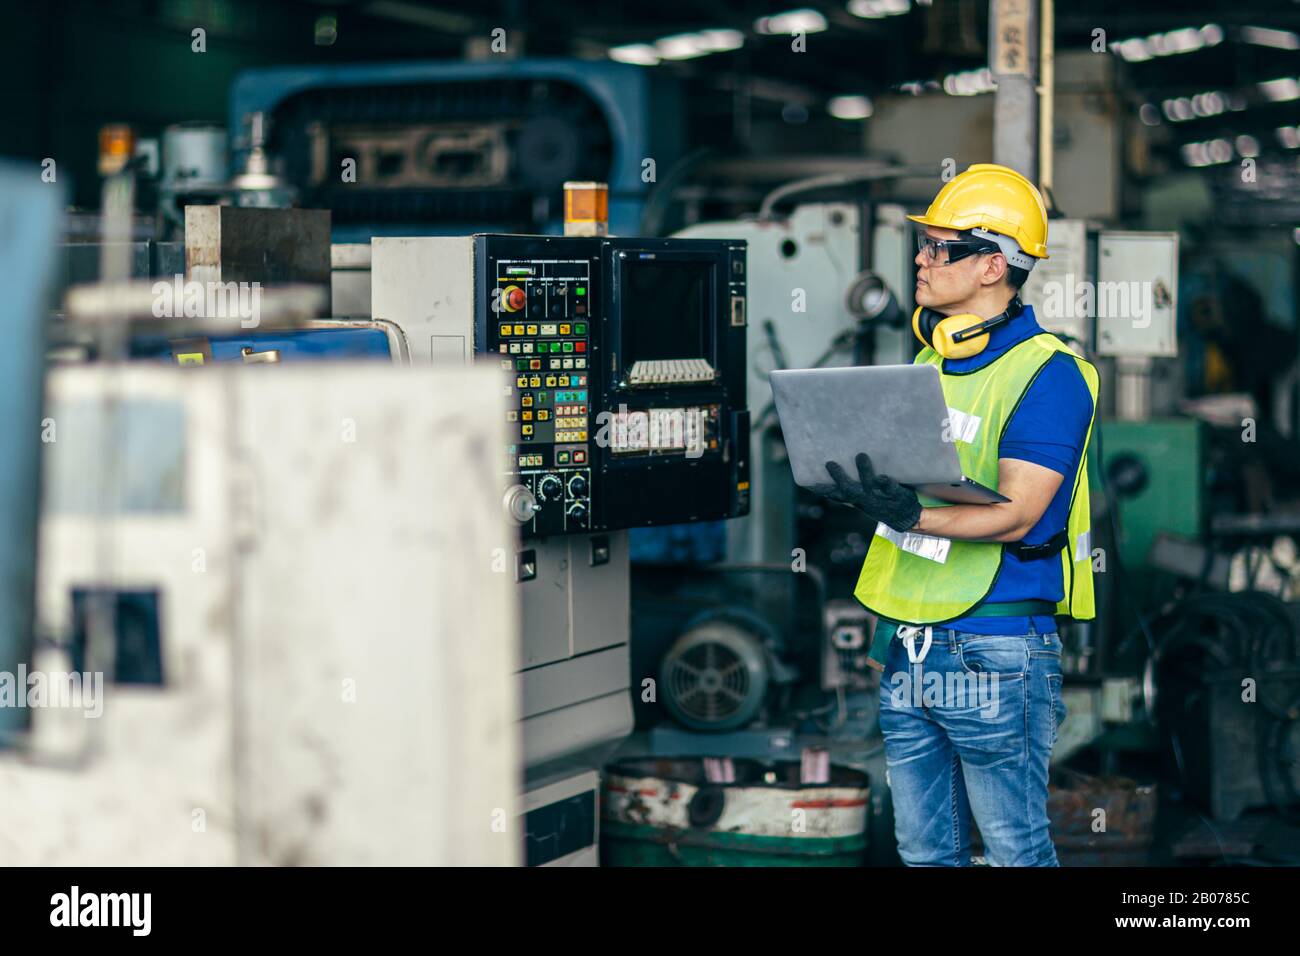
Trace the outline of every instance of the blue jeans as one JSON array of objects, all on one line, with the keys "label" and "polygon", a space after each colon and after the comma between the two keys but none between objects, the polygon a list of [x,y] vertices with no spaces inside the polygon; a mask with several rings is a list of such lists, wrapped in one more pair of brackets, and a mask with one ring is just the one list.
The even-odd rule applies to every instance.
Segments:
[{"label": "blue jeans", "polygon": [[892,640],[881,682],[881,722],[900,855],[907,865],[964,866],[970,863],[972,813],[991,864],[1005,866],[1058,866],[1049,832],[1046,808],[1049,757],[1066,710],[1061,693],[1061,643],[1056,633],[1037,633],[1031,622],[1028,635],[976,635],[934,626],[929,649],[923,648],[923,633],[911,638],[911,650],[899,636]]}]

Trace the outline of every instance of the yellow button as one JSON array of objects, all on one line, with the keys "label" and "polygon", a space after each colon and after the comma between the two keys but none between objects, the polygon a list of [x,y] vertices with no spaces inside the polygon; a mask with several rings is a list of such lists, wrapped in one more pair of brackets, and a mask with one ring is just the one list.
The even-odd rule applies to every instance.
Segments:
[{"label": "yellow button", "polygon": [[537,335],[537,325],[528,325],[526,331],[528,335],[533,336]]},{"label": "yellow button", "polygon": [[541,381],[541,376],[532,376],[529,381],[529,387],[535,388],[540,387]]},{"label": "yellow button", "polygon": [[533,435],[533,425],[523,425],[521,427],[523,435]]},{"label": "yellow button", "polygon": [[524,410],[521,415],[521,420],[526,421],[531,421],[534,413],[530,410]]},{"label": "yellow button", "polygon": [[544,421],[548,420],[549,416],[549,411],[545,409],[540,409],[537,414],[538,421]]},{"label": "yellow button", "polygon": [[521,399],[521,406],[526,407],[531,407],[533,404],[533,397],[529,395],[524,395]]},{"label": "yellow button", "polygon": [[512,327],[509,325],[502,325],[500,330],[502,336],[507,336],[511,335],[511,331]]},{"label": "yellow button", "polygon": [[566,335],[570,334],[571,326],[568,324],[561,324],[559,327],[559,333],[562,335]]},{"label": "yellow button", "polygon": [[513,328],[514,328],[514,335],[518,336],[524,334],[524,325],[520,324],[516,324]]},{"label": "yellow button", "polygon": [[555,387],[556,383],[556,376],[546,376],[546,387]]},{"label": "yellow button", "polygon": [[562,388],[569,385],[569,376],[559,376],[559,384]]},{"label": "yellow button", "polygon": [[528,380],[526,376],[518,376],[516,380],[517,387],[523,388],[528,386]]}]

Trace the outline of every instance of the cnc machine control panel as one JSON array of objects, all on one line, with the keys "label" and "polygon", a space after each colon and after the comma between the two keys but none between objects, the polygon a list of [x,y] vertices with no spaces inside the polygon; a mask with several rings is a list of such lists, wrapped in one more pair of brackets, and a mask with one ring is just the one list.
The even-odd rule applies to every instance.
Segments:
[{"label": "cnc machine control panel", "polygon": [[509,374],[507,473],[514,478],[519,510],[526,531],[534,534],[573,533],[592,529],[593,495],[592,471],[595,414],[592,400],[600,301],[597,291],[599,258],[590,241],[542,237],[480,236],[476,264],[480,272],[479,291],[487,308],[479,310],[485,321],[481,340]]},{"label": "cnc machine control panel", "polygon": [[745,402],[745,245],[736,241],[481,235],[474,237],[475,351],[500,364],[508,397],[504,505],[525,536],[572,534],[732,517],[748,513],[748,414]]}]

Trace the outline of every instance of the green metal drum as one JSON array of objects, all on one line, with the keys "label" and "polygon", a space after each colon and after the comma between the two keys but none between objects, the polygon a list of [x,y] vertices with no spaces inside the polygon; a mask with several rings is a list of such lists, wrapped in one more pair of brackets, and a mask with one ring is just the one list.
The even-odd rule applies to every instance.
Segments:
[{"label": "green metal drum", "polygon": [[602,796],[601,855],[604,866],[862,866],[867,844],[869,781],[866,773],[832,764],[828,783],[802,784],[799,761],[764,762],[734,759],[734,782],[710,783],[702,759],[646,759],[621,761],[605,768]]}]

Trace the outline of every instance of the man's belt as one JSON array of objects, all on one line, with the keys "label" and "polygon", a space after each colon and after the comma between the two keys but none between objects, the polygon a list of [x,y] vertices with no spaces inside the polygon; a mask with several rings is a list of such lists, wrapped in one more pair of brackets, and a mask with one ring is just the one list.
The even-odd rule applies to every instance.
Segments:
[{"label": "man's belt", "polygon": [[1028,545],[1023,542],[1004,543],[1005,549],[1022,561],[1040,560],[1055,557],[1068,545],[1068,533],[1067,529],[1063,529],[1045,542],[1035,545]]},{"label": "man's belt", "polygon": [[1053,616],[1056,611],[1056,604],[1050,601],[1040,600],[1026,600],[1011,602],[993,602],[981,604],[967,613],[965,617],[1010,617],[1033,616]]}]

